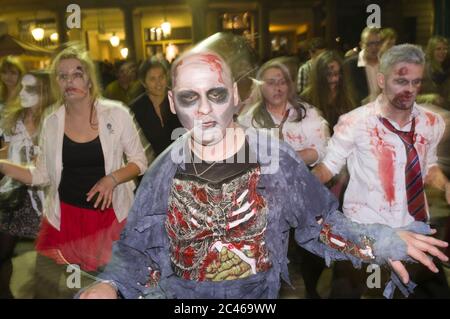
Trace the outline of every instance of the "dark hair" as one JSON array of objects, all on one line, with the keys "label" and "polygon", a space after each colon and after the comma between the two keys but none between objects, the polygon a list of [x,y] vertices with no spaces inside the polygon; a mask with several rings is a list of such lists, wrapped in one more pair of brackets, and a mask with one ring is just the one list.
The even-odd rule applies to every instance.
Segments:
[{"label": "dark hair", "polygon": [[145,79],[147,74],[150,69],[157,68],[161,68],[164,72],[167,78],[168,76],[168,69],[166,65],[162,62],[158,60],[153,59],[150,59],[143,61],[139,67],[138,72],[138,78],[141,82],[145,82]]},{"label": "dark hair", "polygon": [[308,44],[308,49],[310,52],[314,52],[318,50],[326,49],[326,43],[324,39],[320,37],[315,37],[310,40]]},{"label": "dark hair", "polygon": [[[345,75],[342,57],[335,51],[325,51],[318,56],[312,68],[309,85],[301,95],[307,102],[316,107],[321,111],[322,115],[328,122],[331,130],[336,123],[337,123],[339,116],[352,110],[356,105],[355,99],[348,81],[349,77]],[[331,93],[327,79],[328,65],[333,62],[337,62],[340,67],[340,77],[335,100],[330,103],[330,99]]]}]

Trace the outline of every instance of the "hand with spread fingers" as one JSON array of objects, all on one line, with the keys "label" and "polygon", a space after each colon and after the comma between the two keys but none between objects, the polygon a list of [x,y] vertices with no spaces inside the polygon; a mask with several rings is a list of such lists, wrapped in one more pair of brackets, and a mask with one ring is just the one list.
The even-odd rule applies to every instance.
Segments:
[{"label": "hand with spread fingers", "polygon": [[118,184],[116,179],[111,173],[98,181],[90,190],[87,194],[87,201],[95,200],[94,209],[101,205],[101,210],[105,210],[105,208],[109,208],[112,203],[113,190]]},{"label": "hand with spread fingers", "polygon": [[[449,245],[447,242],[439,240],[430,236],[422,235],[407,231],[399,231],[398,234],[402,240],[404,240],[407,245],[407,251],[408,255],[431,270],[433,272],[437,273],[438,269],[432,260],[432,256],[439,258],[442,261],[448,261],[448,257],[441,252],[438,247],[445,248]],[[408,272],[401,261],[394,261],[390,260],[390,264],[393,269],[405,284],[410,280]],[[432,234],[436,233],[436,230],[432,230]]]}]

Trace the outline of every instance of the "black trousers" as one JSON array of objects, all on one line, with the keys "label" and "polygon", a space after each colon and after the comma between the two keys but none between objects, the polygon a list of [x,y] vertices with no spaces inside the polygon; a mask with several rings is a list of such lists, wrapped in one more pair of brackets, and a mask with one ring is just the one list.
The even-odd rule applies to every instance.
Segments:
[{"label": "black trousers", "polygon": [[17,237],[10,235],[6,233],[0,232],[0,299],[12,299],[13,297],[10,289],[10,285],[13,268],[12,261],[14,250],[18,241]]}]

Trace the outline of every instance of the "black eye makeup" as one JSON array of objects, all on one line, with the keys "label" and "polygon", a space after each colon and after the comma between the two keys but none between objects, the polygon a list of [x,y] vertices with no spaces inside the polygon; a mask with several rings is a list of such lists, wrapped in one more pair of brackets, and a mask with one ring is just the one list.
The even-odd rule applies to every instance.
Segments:
[{"label": "black eye makeup", "polygon": [[176,93],[176,99],[179,104],[183,106],[190,106],[195,104],[199,98],[199,96],[196,92],[190,91],[184,91]]},{"label": "black eye makeup", "polygon": [[215,103],[222,104],[227,102],[229,96],[228,89],[224,88],[220,87],[222,88],[216,88],[210,89],[207,93],[207,95],[208,99]]},{"label": "black eye makeup", "polygon": [[29,86],[27,85],[22,88],[29,94],[33,94],[31,95],[38,94],[38,87],[36,86]]}]

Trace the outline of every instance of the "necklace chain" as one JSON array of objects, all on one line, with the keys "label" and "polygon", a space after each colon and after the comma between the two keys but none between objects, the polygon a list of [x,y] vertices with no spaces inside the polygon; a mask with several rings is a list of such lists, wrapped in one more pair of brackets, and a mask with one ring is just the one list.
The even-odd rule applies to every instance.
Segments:
[{"label": "necklace chain", "polygon": [[201,176],[204,174],[216,164],[216,162],[214,162],[202,172],[199,174],[195,165],[195,161],[194,159],[192,163],[193,165],[193,166],[196,176],[200,177]]}]

